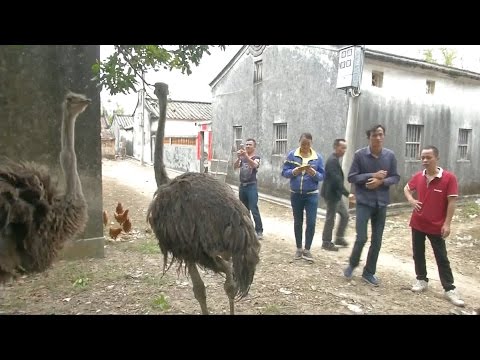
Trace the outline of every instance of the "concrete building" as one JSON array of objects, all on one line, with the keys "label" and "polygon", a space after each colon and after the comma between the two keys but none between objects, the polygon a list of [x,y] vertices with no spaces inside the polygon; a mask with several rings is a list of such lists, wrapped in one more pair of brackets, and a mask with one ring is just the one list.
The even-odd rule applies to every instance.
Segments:
[{"label": "concrete building", "polygon": [[[213,97],[213,151],[220,157],[227,158],[245,138],[257,138],[258,150],[262,157],[262,166],[258,175],[259,189],[265,193],[288,198],[288,180],[281,177],[280,172],[287,151],[298,146],[298,136],[307,130],[313,134],[313,147],[326,159],[332,150],[334,138],[347,138],[351,150],[367,145],[365,130],[378,123],[386,127],[385,146],[396,152],[401,182],[391,190],[393,201],[403,201],[403,187],[411,174],[421,168],[419,153],[422,146],[430,144],[439,147],[442,166],[455,172],[459,180],[461,194],[480,193],[479,170],[480,160],[471,157],[479,145],[473,134],[480,121],[480,104],[474,100],[480,95],[480,74],[372,50],[365,49],[359,95],[356,100],[353,131],[347,136],[347,120],[351,103],[349,94],[336,87],[340,61],[339,50],[344,46],[318,45],[245,45],[210,84]],[[232,183],[238,182],[238,176],[230,165],[227,180]]]},{"label": "concrete building", "polygon": [[[201,130],[197,123],[211,121],[211,103],[202,102],[168,100],[167,106],[164,145],[164,162],[167,167],[179,171],[200,171],[200,158],[201,154],[199,149]],[[154,163],[154,153],[159,114],[158,109],[158,101],[156,97],[145,94],[144,107],[142,107],[142,93],[139,91],[139,100],[133,116],[134,120],[133,134],[134,140],[134,157],[147,163]],[[211,148],[210,136],[206,135],[204,145],[204,150],[207,154]]]}]

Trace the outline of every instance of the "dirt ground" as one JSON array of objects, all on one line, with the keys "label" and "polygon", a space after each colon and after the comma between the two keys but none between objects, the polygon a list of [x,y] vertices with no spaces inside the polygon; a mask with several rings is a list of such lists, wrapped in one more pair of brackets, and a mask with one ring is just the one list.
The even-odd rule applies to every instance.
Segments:
[{"label": "dirt ground", "polygon": [[[293,235],[293,222],[290,208],[264,201],[259,204],[265,231],[258,267],[249,294],[235,305],[236,314],[468,314],[480,306],[480,239],[480,206],[472,199],[461,204],[457,209],[447,247],[458,291],[466,302],[465,308],[456,307],[444,299],[431,247],[427,246],[427,263],[430,281],[429,291],[416,295],[409,290],[414,280],[414,272],[408,223],[409,213],[388,216],[376,274],[381,282],[379,287],[372,287],[361,281],[360,274],[368,249],[368,242],[363,251],[361,262],[350,282],[341,273],[347,262],[352,247],[342,248],[336,253],[320,249],[323,219],[318,219],[312,250],[315,262],[294,261],[295,243]],[[110,215],[111,226],[115,226],[113,212],[118,201],[129,209],[133,227],[130,234],[122,234],[114,241],[109,237],[108,226],[105,230],[105,258],[70,261],[59,260],[45,273],[23,277],[0,288],[0,314],[200,314],[200,307],[194,296],[189,278],[172,268],[162,277],[163,257],[154,238],[145,221],[147,208],[156,186],[152,166],[143,167],[131,160],[103,161],[103,193],[104,207]],[[211,314],[227,314],[229,310],[228,301],[223,289],[223,277],[211,272],[200,272],[207,288],[207,303]],[[354,220],[352,217],[347,233],[350,244],[354,241]]]}]

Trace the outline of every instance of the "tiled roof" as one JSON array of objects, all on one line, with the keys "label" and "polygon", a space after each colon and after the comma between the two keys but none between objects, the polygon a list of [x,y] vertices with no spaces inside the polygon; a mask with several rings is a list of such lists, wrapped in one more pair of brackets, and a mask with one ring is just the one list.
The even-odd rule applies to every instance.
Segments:
[{"label": "tiled roof", "polygon": [[[186,101],[181,101],[171,100],[167,102],[167,111],[166,118],[172,120],[187,120],[204,121],[208,121],[212,119],[212,107],[211,103],[204,102]],[[147,107],[158,117],[158,100],[150,99],[147,98],[146,101]]]},{"label": "tiled roof", "polygon": [[134,121],[133,116],[123,115],[114,114],[112,124],[117,124],[119,128],[127,130],[133,128]]}]

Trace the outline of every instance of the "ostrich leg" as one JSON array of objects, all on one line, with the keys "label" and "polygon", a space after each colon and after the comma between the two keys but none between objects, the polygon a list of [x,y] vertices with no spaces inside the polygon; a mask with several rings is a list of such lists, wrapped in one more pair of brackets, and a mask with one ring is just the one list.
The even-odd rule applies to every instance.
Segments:
[{"label": "ostrich leg", "polygon": [[234,316],[234,299],[236,286],[233,280],[233,275],[231,265],[230,263],[218,256],[215,259],[218,266],[226,274],[226,279],[224,285],[224,289],[227,295],[229,300],[230,310],[230,314]]},{"label": "ostrich leg", "polygon": [[194,295],[201,307],[202,313],[204,315],[209,315],[206,302],[206,292],[204,283],[199,274],[197,267],[195,263],[188,263],[188,269],[192,282]]}]

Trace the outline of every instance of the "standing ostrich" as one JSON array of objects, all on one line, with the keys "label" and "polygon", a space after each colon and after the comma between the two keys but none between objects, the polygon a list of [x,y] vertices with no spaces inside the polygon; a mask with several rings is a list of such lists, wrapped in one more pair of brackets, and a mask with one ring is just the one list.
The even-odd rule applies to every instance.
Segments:
[{"label": "standing ostrich", "polygon": [[[194,295],[200,305],[203,314],[208,314],[205,286],[198,271],[197,266],[210,269],[216,273],[225,273],[224,288],[229,300],[230,314],[234,315],[234,300],[242,298],[248,294],[259,258],[260,244],[256,236],[253,224],[247,210],[229,186],[204,173],[187,172],[170,181],[166,173],[163,161],[163,144],[168,88],[166,84],[156,83],[155,92],[159,100],[160,114],[158,125],[154,164],[157,189],[148,210],[147,219],[157,238],[160,249],[164,256],[163,274],[167,271],[176,259],[181,270],[183,264],[192,279]],[[171,264],[167,267],[168,253],[172,255]]]},{"label": "standing ostrich", "polygon": [[63,105],[63,113],[61,133],[61,142],[60,163],[65,179],[66,185],[65,194],[61,195],[47,168],[32,162],[16,162],[9,160],[0,166],[0,284],[15,277],[17,273],[33,273],[45,271],[54,260],[58,251],[62,248],[65,242],[83,230],[87,221],[87,205],[82,190],[82,186],[77,171],[77,162],[74,146],[74,138],[75,122],[78,115],[84,111],[90,102],[85,96],[69,92],[66,96]]}]

